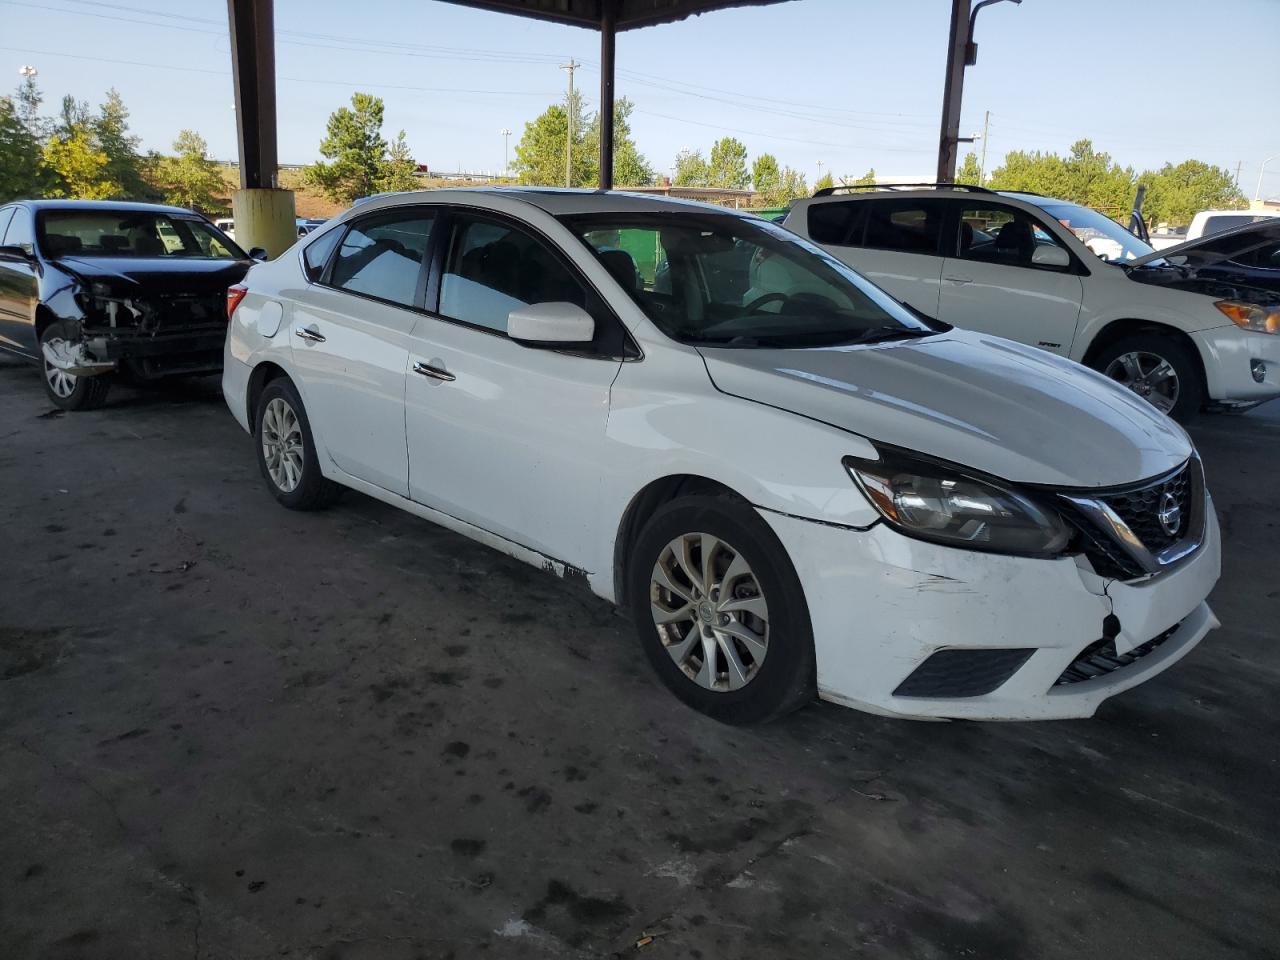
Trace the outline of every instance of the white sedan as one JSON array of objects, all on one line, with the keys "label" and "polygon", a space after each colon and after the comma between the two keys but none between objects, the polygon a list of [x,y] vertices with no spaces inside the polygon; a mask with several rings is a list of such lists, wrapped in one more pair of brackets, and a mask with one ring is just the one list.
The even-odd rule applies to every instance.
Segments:
[{"label": "white sedan", "polygon": [[775,225],[725,209],[611,192],[490,189],[392,195],[370,201],[329,222],[275,262],[259,264],[230,293],[223,390],[232,413],[253,436],[266,487],[286,508],[316,509],[350,487],[561,575],[583,577],[597,595],[629,608],[645,652],[660,677],[685,703],[727,722],[761,721],[819,698],[893,716],[1007,719],[1089,717],[1103,699],[1154,676],[1186,654],[1217,624],[1205,600],[1219,573],[1219,533],[1196,451],[1181,427],[1105,377],[1032,347],[924,321],[844,264]]}]

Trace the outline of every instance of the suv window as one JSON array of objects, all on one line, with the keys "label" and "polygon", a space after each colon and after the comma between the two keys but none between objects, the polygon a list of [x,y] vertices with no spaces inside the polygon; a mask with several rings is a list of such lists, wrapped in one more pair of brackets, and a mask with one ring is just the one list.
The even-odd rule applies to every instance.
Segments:
[{"label": "suv window", "polygon": [[1206,218],[1203,225],[1202,235],[1206,236],[1236,227],[1258,222],[1267,218],[1261,215],[1239,214],[1213,216]]},{"label": "suv window", "polygon": [[343,234],[342,229],[335,229],[327,232],[306,246],[303,252],[304,268],[305,275],[309,281],[315,282],[320,279],[335,247]]},{"label": "suv window", "polygon": [[944,202],[930,199],[886,199],[861,201],[867,208],[865,229],[861,243],[854,237],[848,242],[864,247],[937,256],[945,209]]},{"label": "suv window", "polygon": [[867,204],[855,201],[817,202],[810,205],[807,211],[807,227],[809,238],[814,242],[827,245],[849,245],[856,246],[861,244]]},{"label": "suv window", "polygon": [[395,216],[383,216],[352,225],[343,238],[333,265],[329,282],[334,287],[406,306],[415,306],[423,263],[434,219],[434,215],[417,210]]},{"label": "suv window", "polygon": [[439,313],[446,318],[506,333],[508,312],[518,307],[547,302],[570,302],[587,309],[587,294],[583,286],[557,257],[534,237],[512,226],[463,214],[456,218],[441,281]]},{"label": "suv window", "polygon": [[[962,259],[1010,266],[1033,267],[1032,258],[1038,246],[1062,246],[1060,242],[1032,216],[1018,209],[992,204],[966,204],[961,210],[956,247],[958,257]],[[1062,267],[1042,267],[1035,265],[1036,269],[1062,270]]]}]

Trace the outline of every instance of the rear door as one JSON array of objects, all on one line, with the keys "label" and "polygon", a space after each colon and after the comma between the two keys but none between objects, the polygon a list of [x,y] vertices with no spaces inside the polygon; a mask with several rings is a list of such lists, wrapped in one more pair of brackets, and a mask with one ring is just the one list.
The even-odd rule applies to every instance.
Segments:
[{"label": "rear door", "polygon": [[[35,357],[39,353],[34,324],[35,309],[39,298],[39,280],[35,261],[26,257],[0,255],[0,347]],[[34,254],[34,230],[31,211],[21,206],[11,206],[0,209],[0,241],[3,245],[19,247],[29,254]]]},{"label": "rear door", "polygon": [[806,211],[808,237],[900,300],[929,316],[937,317],[939,308],[939,284],[943,263],[940,246],[946,210],[945,203],[937,198],[875,197],[810,203]]},{"label": "rear door", "polygon": [[1066,249],[1043,222],[1021,209],[977,197],[951,202],[955,216],[947,229],[950,254],[944,262],[938,319],[956,326],[994,334],[1067,356],[1074,338],[1083,292],[1080,263],[1068,250],[1070,265],[1062,267],[1033,264],[1036,248],[1056,246]]},{"label": "rear door", "polygon": [[425,287],[424,258],[436,215],[430,208],[400,207],[352,222],[318,282],[307,285],[292,302],[288,319],[294,365],[301,380],[309,418],[319,433],[328,456],[344,472],[404,497],[408,495],[408,464],[404,422],[404,389],[410,342]]}]

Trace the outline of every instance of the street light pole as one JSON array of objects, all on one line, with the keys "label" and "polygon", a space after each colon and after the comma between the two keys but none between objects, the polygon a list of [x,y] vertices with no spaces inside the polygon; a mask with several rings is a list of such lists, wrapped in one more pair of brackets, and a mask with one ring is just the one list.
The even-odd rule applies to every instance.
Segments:
[{"label": "street light pole", "polygon": [[[983,7],[1006,0],[979,0],[975,5],[969,0],[953,0],[947,61],[936,180],[940,183],[954,183],[958,148],[960,142],[959,129],[965,68],[977,62],[977,44],[972,40],[977,14]],[[1007,0],[1019,5],[1023,0]]]},{"label": "street light pole", "polygon": [[1261,201],[1261,193],[1263,177],[1267,164],[1280,157],[1280,153],[1267,157],[1262,163],[1260,169],[1253,199],[1256,201]]},{"label": "street light pole", "polygon": [[510,129],[504,127],[500,132],[504,139],[504,160],[503,177],[509,176],[510,169],[509,162],[509,138],[512,132]]}]

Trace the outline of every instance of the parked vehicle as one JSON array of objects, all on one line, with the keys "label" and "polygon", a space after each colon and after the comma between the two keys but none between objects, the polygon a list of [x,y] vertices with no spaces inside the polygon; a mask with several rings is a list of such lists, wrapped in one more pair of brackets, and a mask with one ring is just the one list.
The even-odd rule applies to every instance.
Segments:
[{"label": "parked vehicle", "polygon": [[1248,210],[1212,210],[1195,214],[1186,232],[1185,243],[1235,228],[1278,218],[1280,214],[1268,211]]},{"label": "parked vehicle", "polygon": [[61,409],[78,410],[99,406],[106,400],[111,374],[120,371],[136,379],[218,372],[226,326],[225,289],[243,277],[251,261],[248,255],[200,215],[182,208],[130,203],[42,200],[13,203],[0,208],[0,348],[42,364],[48,398]]},{"label": "parked vehicle", "polygon": [[279,260],[258,265],[232,290],[222,389],[230,410],[254,439],[265,486],[288,509],[320,508],[347,486],[565,576],[582,577],[598,595],[629,608],[646,654],[662,680],[686,703],[727,722],[759,721],[802,705],[813,696],[893,716],[1011,718],[1089,717],[1103,699],[1152,677],[1186,654],[1217,623],[1204,599],[1219,576],[1219,533],[1195,450],[1183,429],[1107,378],[1043,351],[921,319],[840,262],[774,224],[722,208],[623,193],[505,189],[439,191],[372,200],[346,213]]},{"label": "parked vehicle", "polygon": [[230,240],[235,240],[235,235],[234,230],[235,224],[233,219],[227,218],[220,218],[213,221],[215,227],[224,233]]},{"label": "parked vehicle", "polygon": [[[1178,420],[1186,421],[1207,405],[1241,409],[1280,396],[1280,339],[1246,317],[1274,309],[1266,302],[1243,302],[1200,289],[1137,282],[1132,264],[1154,253],[1151,247],[1105,215],[1071,203],[1025,193],[993,192],[977,186],[930,186],[926,188],[856,189],[852,192],[825,191],[795,203],[784,225],[817,243],[921,313],[963,327],[1018,340],[1084,363],[1126,386]],[[1094,248],[1110,253],[1106,260],[1093,254]]]}]

